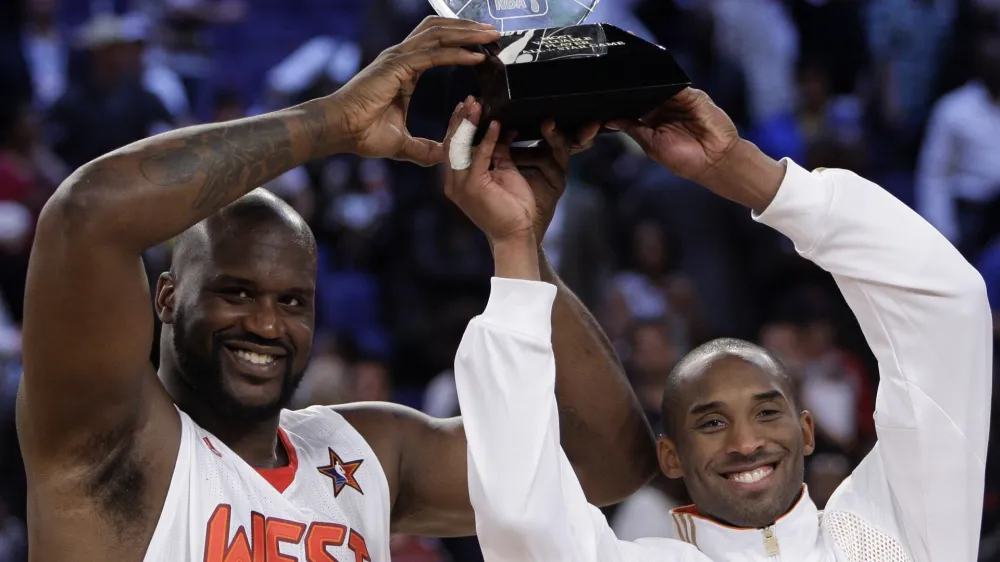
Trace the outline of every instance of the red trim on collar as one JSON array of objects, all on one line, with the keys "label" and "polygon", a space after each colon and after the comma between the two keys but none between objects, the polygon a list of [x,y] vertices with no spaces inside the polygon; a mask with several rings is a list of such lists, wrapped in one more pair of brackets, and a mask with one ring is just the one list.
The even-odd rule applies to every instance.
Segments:
[{"label": "red trim on collar", "polygon": [[[696,505],[692,504],[672,509],[671,514],[686,514],[691,516],[728,529],[737,530],[757,530],[753,528],[732,526],[718,521],[708,516],[703,515],[699,513]],[[781,516],[771,525],[775,525],[790,513],[796,509],[808,493],[806,485],[804,483],[799,497],[787,512]]]},{"label": "red trim on collar", "polygon": [[298,460],[296,451],[283,429],[279,427],[278,432],[279,439],[287,454],[289,461],[287,465],[282,467],[268,469],[262,468],[256,468],[254,469],[280,493],[282,493],[290,486],[294,479],[298,466]]}]

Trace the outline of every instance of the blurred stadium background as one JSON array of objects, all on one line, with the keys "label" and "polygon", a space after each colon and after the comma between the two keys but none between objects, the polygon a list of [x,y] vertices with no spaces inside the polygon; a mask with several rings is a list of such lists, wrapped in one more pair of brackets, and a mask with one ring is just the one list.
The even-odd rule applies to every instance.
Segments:
[{"label": "blurred stadium background", "polygon": [[[12,417],[19,374],[19,335],[24,279],[35,217],[52,191],[74,168],[112,149],[170,128],[261,113],[332,91],[431,12],[426,0],[6,0],[0,4],[0,562],[25,561],[25,487]],[[609,21],[669,48],[700,87],[733,116],[745,135],[774,157],[790,156],[808,167],[844,167],[869,177],[915,208],[950,238],[985,275],[995,312],[1000,305],[1000,0],[603,0],[591,21]],[[752,221],[748,213],[654,166],[618,135],[603,137],[594,149],[575,158],[571,182],[543,245],[562,276],[600,318],[655,425],[664,374],[685,351],[711,337],[726,335],[756,340],[776,352],[796,374],[802,399],[816,416],[822,445],[808,463],[807,481],[819,506],[866,452],[874,439],[872,412],[878,373],[861,334],[828,275],[796,256],[786,240]],[[366,400],[396,400],[441,417],[456,414],[457,403],[449,366],[467,321],[485,306],[493,264],[485,238],[442,196],[438,170],[338,156],[293,170],[266,186],[290,202],[311,224],[321,245],[319,318],[314,358],[296,401],[301,405]],[[659,535],[670,522],[667,510],[686,501],[681,484],[658,480],[609,512],[621,538]],[[427,73],[416,92],[410,119],[413,132],[438,139],[454,102],[467,93],[468,77],[447,69]],[[396,537],[393,562],[481,561],[474,539],[435,541]],[[995,440],[991,441],[981,560],[1000,560],[1000,468]],[[145,258],[151,281],[169,265],[170,246],[149,249]]]}]

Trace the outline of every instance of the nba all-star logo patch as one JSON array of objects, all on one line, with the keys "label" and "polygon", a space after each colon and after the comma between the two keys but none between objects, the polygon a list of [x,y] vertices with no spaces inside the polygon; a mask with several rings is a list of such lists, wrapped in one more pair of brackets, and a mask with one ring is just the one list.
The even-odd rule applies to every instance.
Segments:
[{"label": "nba all-star logo patch", "polygon": [[328,448],[330,463],[325,466],[318,467],[318,471],[322,474],[332,479],[334,487],[334,493],[335,497],[339,497],[339,495],[347,486],[364,495],[364,493],[355,476],[355,473],[362,464],[364,459],[344,462],[333,449]]},{"label": "nba all-star logo patch", "polygon": [[488,7],[490,15],[495,19],[507,19],[533,17],[539,17],[545,15],[548,11],[548,0],[488,0]]}]

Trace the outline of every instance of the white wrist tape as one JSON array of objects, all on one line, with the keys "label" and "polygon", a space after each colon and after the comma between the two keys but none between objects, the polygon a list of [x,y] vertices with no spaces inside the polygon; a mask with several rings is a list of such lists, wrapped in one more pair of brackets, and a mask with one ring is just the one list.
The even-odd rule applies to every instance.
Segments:
[{"label": "white wrist tape", "polygon": [[451,168],[455,170],[462,170],[467,169],[471,166],[472,160],[472,143],[477,128],[468,120],[463,118],[451,140],[449,152],[449,157]]}]

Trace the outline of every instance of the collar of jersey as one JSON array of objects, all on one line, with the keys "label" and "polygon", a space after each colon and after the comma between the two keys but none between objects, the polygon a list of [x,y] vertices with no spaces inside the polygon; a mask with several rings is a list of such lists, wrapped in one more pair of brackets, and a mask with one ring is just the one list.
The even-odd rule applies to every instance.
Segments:
[{"label": "collar of jersey", "polygon": [[818,510],[809,495],[807,487],[803,485],[802,494],[794,506],[771,526],[766,528],[737,528],[720,523],[699,514],[694,504],[671,510],[676,536],[680,539],[692,544],[715,561],[744,560],[748,554],[754,559],[767,559],[769,555],[766,540],[766,530],[770,529],[777,543],[778,557],[783,560],[800,560],[815,549],[818,540],[820,519]]}]

